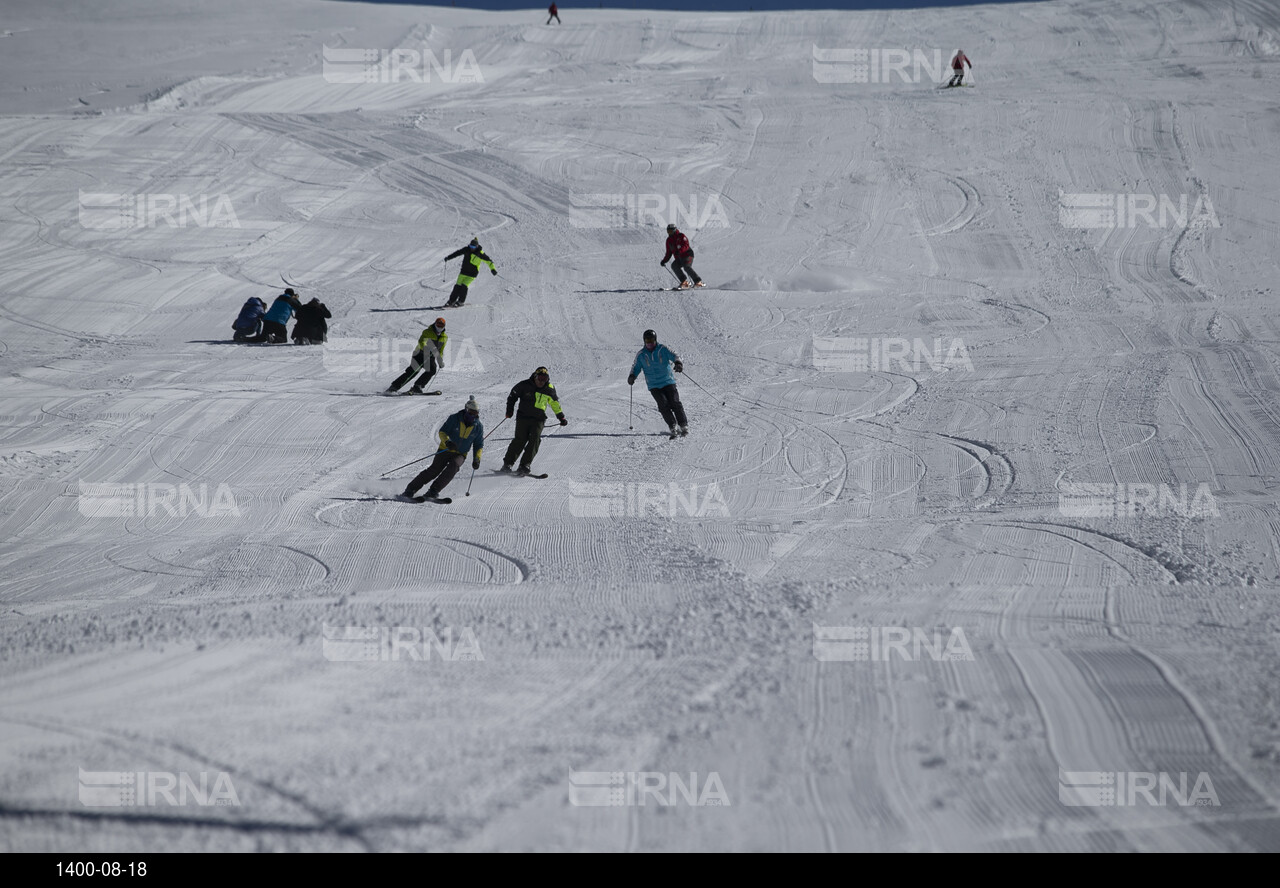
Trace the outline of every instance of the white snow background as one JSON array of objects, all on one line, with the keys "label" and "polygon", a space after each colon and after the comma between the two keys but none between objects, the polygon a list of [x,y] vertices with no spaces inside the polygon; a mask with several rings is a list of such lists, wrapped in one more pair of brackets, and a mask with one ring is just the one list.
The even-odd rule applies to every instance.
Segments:
[{"label": "white snow background", "polygon": [[[564,9],[558,28],[539,10],[499,13],[296,0],[7,2],[0,48],[0,845],[7,850],[1278,850],[1280,330],[1275,303],[1280,242],[1280,12],[1276,3],[1089,0],[900,12],[670,13]],[[452,355],[438,398],[378,398],[448,294],[440,259],[475,235],[499,265],[448,318]],[[474,393],[491,436],[480,473],[463,468],[444,507],[391,501],[418,468],[385,472],[433,451],[436,428]],[[278,294],[283,275],[334,312],[326,347],[231,345],[230,324],[246,297]],[[494,476],[513,423],[499,429],[506,391],[545,363],[571,424],[548,427],[531,481]],[[690,437],[670,442],[649,395],[624,380],[648,327],[685,359]],[[975,62],[976,89],[939,90],[930,73],[864,83],[828,51],[951,53],[960,45]],[[699,207],[686,223],[706,290],[665,293],[660,220],[627,213],[655,196]],[[334,83],[326,50],[427,50],[450,73],[470,54],[480,78],[449,77],[421,62],[396,82]],[[1201,203],[1201,213],[1073,228],[1077,194]],[[1134,774],[1211,781],[1213,800],[1075,793],[1072,774],[1094,771],[1099,787],[1133,786]],[[234,803],[156,795],[157,776],[230,781]],[[103,804],[91,785],[101,772],[131,772],[136,794]],[[397,626],[442,644],[389,646]],[[126,196],[133,216],[102,209],[101,194]],[[367,647],[344,640],[347,626],[371,630]]]}]

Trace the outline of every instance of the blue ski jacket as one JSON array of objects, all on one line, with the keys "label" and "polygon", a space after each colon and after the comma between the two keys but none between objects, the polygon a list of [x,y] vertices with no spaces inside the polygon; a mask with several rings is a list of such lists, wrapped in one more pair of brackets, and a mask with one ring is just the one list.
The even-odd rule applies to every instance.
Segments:
[{"label": "blue ski jacket", "polygon": [[266,308],[265,302],[256,297],[252,297],[246,301],[233,325],[234,330],[245,333],[257,333]]},{"label": "blue ski jacket", "polygon": [[642,348],[638,353],[631,372],[631,376],[638,376],[643,370],[647,388],[651,390],[665,387],[677,383],[671,365],[680,358],[665,345],[658,344],[651,350]]},{"label": "blue ski jacket", "polygon": [[263,320],[283,324],[289,321],[300,304],[291,297],[283,294],[276,297]]},{"label": "blue ski jacket", "polygon": [[481,458],[484,442],[483,423],[478,419],[472,424],[468,423],[465,410],[461,410],[449,417],[441,427],[438,434],[440,443],[437,452],[446,451],[465,455],[469,449],[473,449],[475,458]]}]

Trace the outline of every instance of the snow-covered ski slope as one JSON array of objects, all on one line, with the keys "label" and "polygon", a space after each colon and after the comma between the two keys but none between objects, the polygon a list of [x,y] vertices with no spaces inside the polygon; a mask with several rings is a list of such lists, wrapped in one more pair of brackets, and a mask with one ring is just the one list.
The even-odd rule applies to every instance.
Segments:
[{"label": "snow-covered ski slope", "polygon": [[[658,850],[1279,850],[1280,512],[1280,326],[1277,322],[1279,15],[1276,2],[1069,2],[905,12],[724,14],[569,10],[549,29],[542,11],[499,13],[317,2],[50,3],[8,3],[0,55],[0,526],[0,835],[7,850]],[[402,370],[403,351],[448,295],[440,259],[476,234],[498,265],[448,317],[454,360],[438,398],[370,398]],[[391,501],[421,465],[378,477],[433,450],[437,426],[474,393],[491,436],[481,471],[461,470],[441,508]],[[282,274],[333,310],[328,347],[249,347],[224,342],[243,300],[278,293]],[[955,50],[974,59],[977,89],[937,91],[933,82],[830,82],[826,49]],[[423,49],[473,55],[483,82],[333,83],[322,48]],[[498,428],[507,389],[547,364],[571,425],[549,425],[531,482],[494,475],[513,424]],[[685,358],[691,437],[671,442],[641,382],[629,430],[627,372],[646,327]],[[723,211],[689,231],[707,290],[668,293],[660,226],[624,224],[646,194]],[[1090,229],[1063,225],[1072,194],[1209,197],[1213,215]],[[163,202],[173,195],[176,218],[138,227],[81,193]],[[234,786],[236,805],[147,791],[201,773]],[[143,771],[136,803],[101,803],[101,779],[80,772]],[[1182,796],[1126,793],[1145,775],[1188,783]],[[603,194],[623,201],[610,228],[582,209]],[[1114,805],[1081,804],[1077,784],[1120,788]],[[884,360],[918,338],[945,360]],[[374,630],[364,647],[344,627]]]}]

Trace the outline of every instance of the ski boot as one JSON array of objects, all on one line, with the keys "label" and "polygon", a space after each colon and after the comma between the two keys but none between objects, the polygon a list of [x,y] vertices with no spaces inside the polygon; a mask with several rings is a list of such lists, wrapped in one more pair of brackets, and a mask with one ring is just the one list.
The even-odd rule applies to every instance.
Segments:
[{"label": "ski boot", "polygon": [[679,435],[682,437],[686,437],[688,434],[688,429],[687,425],[681,425],[679,428]]},{"label": "ski boot", "polygon": [[531,474],[531,468],[525,465],[521,465],[516,471],[515,474],[518,476],[527,476]]},{"label": "ski boot", "polygon": [[694,287],[701,288],[706,286],[704,282],[702,281],[698,281],[693,284]]},{"label": "ski boot", "polygon": [[499,471],[501,473],[511,474],[514,470],[512,465],[508,464],[504,464]]},{"label": "ski boot", "polygon": [[677,289],[684,290],[692,287],[691,281],[685,280],[680,283]]}]

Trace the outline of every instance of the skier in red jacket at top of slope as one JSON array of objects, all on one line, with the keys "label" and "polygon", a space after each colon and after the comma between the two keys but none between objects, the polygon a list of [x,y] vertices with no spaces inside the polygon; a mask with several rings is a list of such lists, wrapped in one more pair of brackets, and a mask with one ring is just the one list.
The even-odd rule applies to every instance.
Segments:
[{"label": "skier in red jacket at top of slope", "polygon": [[557,5],[553,2],[548,8],[549,16],[547,25],[549,25],[553,18],[558,24],[561,23],[558,13]]},{"label": "skier in red jacket at top of slope", "polygon": [[685,275],[686,270],[692,279],[692,286],[699,287],[705,286],[701,278],[692,267],[694,253],[686,236],[680,232],[675,223],[667,224],[666,254],[660,264],[665,266],[667,262],[673,259],[672,267],[679,281],[679,289],[685,289],[691,286]]},{"label": "skier in red jacket at top of slope", "polygon": [[953,76],[947,87],[954,87],[963,85],[964,71],[965,64],[972,70],[972,63],[965,54],[962,49],[958,49],[952,60],[951,65],[953,72]]}]

